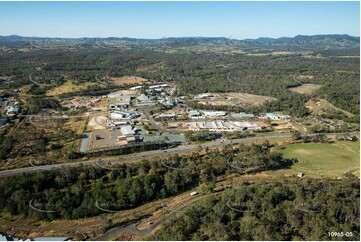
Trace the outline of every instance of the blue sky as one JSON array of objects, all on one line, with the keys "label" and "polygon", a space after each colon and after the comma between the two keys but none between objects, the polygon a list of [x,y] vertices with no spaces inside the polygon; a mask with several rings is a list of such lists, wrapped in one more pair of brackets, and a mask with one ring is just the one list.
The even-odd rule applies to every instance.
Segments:
[{"label": "blue sky", "polygon": [[15,34],[24,36],[55,37],[119,37],[152,38],[190,36],[229,37],[238,39],[264,37],[273,37],[294,36],[300,34],[308,35],[321,34],[347,34],[355,36],[360,36],[360,7],[359,2],[0,2],[0,35],[10,35]]}]

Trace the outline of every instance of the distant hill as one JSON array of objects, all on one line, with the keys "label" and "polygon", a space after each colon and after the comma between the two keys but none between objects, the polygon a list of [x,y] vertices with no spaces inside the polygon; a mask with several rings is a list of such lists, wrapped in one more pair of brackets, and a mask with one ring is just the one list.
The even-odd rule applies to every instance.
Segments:
[{"label": "distant hill", "polygon": [[354,49],[360,48],[360,37],[355,37],[347,35],[316,35],[312,36],[298,35],[294,37],[290,37],[272,38],[264,37],[256,39],[248,39],[240,40],[221,37],[171,37],[159,39],[140,39],[123,37],[93,38],[59,38],[37,37],[26,37],[15,35],[9,36],[0,36],[0,45],[7,47],[37,47],[42,46],[46,48],[46,44],[59,45],[68,45],[73,48],[78,47],[98,47],[115,48],[118,46],[130,46],[137,45],[142,46],[167,47],[172,48],[198,46],[227,46],[248,49],[253,49],[258,48],[278,50],[289,50],[293,51],[302,50],[331,50]]},{"label": "distant hill", "polygon": [[293,38],[293,43],[303,48],[309,48],[313,49],[314,48],[321,47],[325,49],[336,49],[340,48],[342,49],[360,47],[360,37],[355,37],[347,35],[323,35],[307,36],[299,35]]}]

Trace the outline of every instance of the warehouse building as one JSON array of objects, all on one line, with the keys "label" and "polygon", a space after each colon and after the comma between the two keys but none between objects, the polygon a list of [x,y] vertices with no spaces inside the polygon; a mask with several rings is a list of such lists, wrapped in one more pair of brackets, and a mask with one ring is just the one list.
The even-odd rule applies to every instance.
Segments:
[{"label": "warehouse building", "polygon": [[268,119],[268,118],[272,120],[289,120],[290,118],[290,116],[286,115],[278,115],[271,112],[267,113],[266,112],[265,118]]},{"label": "warehouse building", "polygon": [[140,115],[139,114],[134,112],[130,112],[120,111],[116,110],[116,111],[110,113],[110,118],[113,119],[132,119],[140,117]]},{"label": "warehouse building", "polygon": [[127,137],[133,136],[135,135],[135,131],[133,130],[131,125],[122,125],[120,128],[123,135]]},{"label": "warehouse building", "polygon": [[217,121],[214,121],[210,122],[192,122],[188,124],[189,130],[194,131],[202,131],[223,132],[242,131],[245,130],[258,130],[262,129],[262,127],[254,123],[246,122],[235,122]]},{"label": "warehouse building", "polygon": [[227,114],[226,112],[222,111],[203,111],[203,113],[205,116],[212,117],[217,117],[226,116]]},{"label": "warehouse building", "polygon": [[147,95],[143,94],[141,94],[138,98],[139,104],[142,105],[155,105],[156,103],[155,101],[150,99]]},{"label": "warehouse building", "polygon": [[253,114],[249,114],[242,112],[238,113],[230,113],[230,116],[233,118],[255,118],[255,115]]},{"label": "warehouse building", "polygon": [[203,119],[205,118],[204,115],[203,117],[201,113],[195,110],[190,110],[188,113],[189,117],[192,119]]}]

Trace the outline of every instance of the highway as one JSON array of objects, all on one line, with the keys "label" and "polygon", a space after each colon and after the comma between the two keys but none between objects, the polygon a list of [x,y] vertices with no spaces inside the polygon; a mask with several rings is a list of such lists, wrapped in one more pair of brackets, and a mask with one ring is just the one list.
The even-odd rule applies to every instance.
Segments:
[{"label": "highway", "polygon": [[[161,155],[181,153],[181,152],[196,151],[199,149],[199,145],[186,145],[164,150],[155,150],[132,154],[119,157],[108,158],[102,161],[109,163],[114,163],[123,162],[136,159],[155,157],[159,157]],[[0,171],[0,177],[4,177],[13,176],[24,173],[34,172],[42,170],[53,170],[68,167],[74,167],[84,165],[91,165],[96,164],[101,159],[97,158],[92,160],[76,162],[56,164],[39,166],[33,166],[3,171]],[[202,148],[214,148],[237,143],[254,141],[274,139],[291,137],[291,134],[282,134],[284,135],[275,136],[255,137],[239,139],[229,140],[223,140],[225,141],[218,140],[210,143],[202,144]]]},{"label": "highway", "polygon": [[[173,154],[192,151],[197,151],[200,145],[183,145],[178,147],[165,150],[155,150],[132,154],[119,157],[114,157],[101,160],[107,163],[114,163],[125,162],[131,160],[146,158],[157,157],[164,155]],[[33,166],[3,171],[0,171],[0,177],[6,177],[18,175],[23,173],[27,173],[34,172],[42,170],[53,170],[68,167],[74,167],[84,165],[97,165],[101,159],[97,158],[91,160],[57,164],[38,166]],[[253,137],[240,139],[228,140],[219,140],[201,145],[202,149],[209,148],[213,148],[240,143],[256,141],[276,139],[283,138],[288,138],[292,136],[289,132],[284,134],[275,136]],[[342,133],[330,133],[324,135],[331,136],[336,136]],[[320,134],[310,134],[306,136],[314,136]],[[359,136],[359,134],[351,134],[354,135]]]}]

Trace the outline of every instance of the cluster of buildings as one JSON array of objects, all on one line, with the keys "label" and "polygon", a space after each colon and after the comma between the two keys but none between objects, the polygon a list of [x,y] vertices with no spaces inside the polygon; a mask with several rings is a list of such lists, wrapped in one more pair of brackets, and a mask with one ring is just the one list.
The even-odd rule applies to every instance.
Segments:
[{"label": "cluster of buildings", "polygon": [[256,116],[252,114],[248,114],[243,112],[239,113],[233,113],[235,112],[228,114],[227,112],[223,111],[205,111],[189,110],[188,113],[189,118],[194,119],[216,118],[219,117],[226,117],[228,116],[232,118],[256,118]]},{"label": "cluster of buildings", "polygon": [[158,101],[158,102],[164,105],[169,106],[177,105],[178,102],[177,99],[174,98],[170,96],[168,96],[162,97],[162,96],[156,100]]},{"label": "cluster of buildings", "polygon": [[141,116],[138,112],[134,111],[137,109],[132,109],[132,111],[126,111],[124,110],[129,110],[129,106],[131,105],[131,101],[134,97],[134,92],[122,91],[119,92],[111,93],[107,96],[109,100],[110,119],[113,120],[129,119],[133,119],[137,118]]},{"label": "cluster of buildings", "polygon": [[223,111],[203,111],[192,110],[188,111],[188,114],[191,119],[203,119],[208,118],[221,117],[225,117],[227,114],[227,112]]},{"label": "cluster of buildings", "polygon": [[266,127],[258,125],[259,124],[249,122],[227,121],[212,121],[208,122],[191,122],[186,124],[186,125],[190,131],[197,131],[195,132],[202,131],[223,132],[241,131],[248,130],[260,130],[266,128]]},{"label": "cluster of buildings", "polygon": [[117,139],[119,141],[125,141],[127,145],[128,144],[129,144],[137,142],[142,142],[143,140],[144,139],[140,136],[135,134],[138,134],[136,133],[142,130],[139,128],[134,127],[128,124],[124,124],[126,125],[120,125],[120,130],[122,134],[123,135],[118,136]]},{"label": "cluster of buildings", "polygon": [[155,118],[166,119],[175,119],[179,116],[174,112],[170,113],[162,113],[160,114],[155,116]]},{"label": "cluster of buildings", "polygon": [[[153,85],[146,88],[148,89],[158,91],[163,91],[163,89],[169,87],[169,84],[159,84],[157,85]],[[139,85],[141,86],[138,86],[130,88],[132,90],[138,90],[143,88],[145,86]]]},{"label": "cluster of buildings", "polygon": [[[128,121],[123,121],[107,120],[107,124],[106,125],[108,129],[109,127],[109,132],[117,131],[119,131],[115,133],[119,136],[116,136],[116,141],[118,141],[123,145],[138,142],[143,142],[143,137],[138,133],[143,130],[142,129],[141,127],[136,127],[134,123],[138,123],[138,121],[131,121],[131,123]],[[98,135],[100,137],[95,137],[98,139],[103,139]]]},{"label": "cluster of buildings", "polygon": [[240,119],[245,118],[255,118],[257,117],[253,114],[248,114],[243,112],[237,113],[232,112],[231,114],[230,112],[230,116],[233,118],[238,118]]},{"label": "cluster of buildings", "polygon": [[141,129],[133,127],[130,122],[133,124],[138,123],[134,120],[142,116],[137,112],[135,108],[131,109],[129,107],[131,106],[131,102],[134,97],[134,91],[122,91],[120,92],[112,93],[108,94],[110,115],[107,121],[107,127],[113,130],[120,130],[121,135],[117,136],[117,141],[122,144],[129,144],[137,142],[140,142],[144,139],[137,135],[137,132],[141,130]]},{"label": "cluster of buildings", "polygon": [[[273,113],[268,113],[264,116],[256,116],[250,113],[240,112],[213,111],[201,110],[188,110],[184,113],[182,110],[178,114],[176,110],[164,111],[165,110],[170,110],[169,106],[174,107],[179,104],[174,94],[176,89],[168,84],[161,84],[149,86],[138,86],[118,92],[108,94],[110,115],[106,122],[107,127],[111,133],[110,139],[118,145],[128,144],[145,141],[153,140],[153,135],[143,128],[136,125],[139,121],[137,118],[146,118],[134,106],[153,106],[159,104],[166,106],[163,110],[154,117],[162,120],[167,119],[175,120],[176,119],[190,119],[193,121],[186,123],[182,127],[195,132],[201,131],[222,132],[228,132],[250,130],[262,130],[268,127],[260,122],[253,122],[252,119],[270,119],[274,120],[289,119],[289,116],[281,115],[277,115]],[[204,93],[196,96],[197,99],[213,98],[212,93]],[[102,142],[100,137],[99,142]]]},{"label": "cluster of buildings", "polygon": [[198,119],[215,118],[219,118],[226,117],[236,119],[253,119],[257,118],[262,119],[281,120],[289,120],[291,117],[287,115],[281,115],[275,114],[271,112],[265,114],[265,116],[256,116],[253,114],[248,114],[244,112],[235,113],[235,112],[228,113],[224,111],[206,111],[188,110],[188,115],[190,119]]},{"label": "cluster of buildings", "polygon": [[157,102],[154,100],[150,98],[146,94],[142,94],[140,95],[139,95],[137,99],[138,99],[138,103],[136,104],[143,106],[151,106],[156,105]]},{"label": "cluster of buildings", "polygon": [[106,98],[106,96],[101,96],[103,97],[71,97],[65,98],[61,100],[61,105],[70,109],[75,109],[88,108],[93,106],[97,103],[101,102],[102,98]]},{"label": "cluster of buildings", "polygon": [[139,113],[135,112],[131,112],[125,111],[116,110],[111,112],[110,113],[110,118],[113,119],[117,120],[118,119],[133,119],[137,118],[141,116]]},{"label": "cluster of buildings", "polygon": [[202,111],[203,115],[207,117],[223,117],[227,115],[227,112],[223,111]]},{"label": "cluster of buildings", "polygon": [[268,118],[272,120],[289,120],[291,117],[287,115],[278,115],[271,112],[267,113],[266,114],[264,117],[265,119],[269,119]]},{"label": "cluster of buildings", "polygon": [[13,116],[19,113],[20,109],[20,107],[19,102],[16,102],[15,105],[11,106],[7,106],[7,111],[6,109],[7,116]]},{"label": "cluster of buildings", "polygon": [[196,110],[191,110],[187,112],[189,113],[188,114],[191,119],[205,119],[205,116],[202,115],[202,113]]},{"label": "cluster of buildings", "polygon": [[129,107],[131,100],[134,96],[129,93],[118,92],[116,93],[112,93],[108,94],[109,102],[109,109],[112,110],[120,108],[125,108]]},{"label": "cluster of buildings", "polygon": [[169,87],[169,84],[157,84],[159,85],[155,85],[149,86],[149,90],[150,89],[160,92],[158,91],[163,91],[163,89]]},{"label": "cluster of buildings", "polygon": [[[141,94],[137,97],[137,104],[143,106],[152,106],[157,104],[158,103],[168,106],[172,106],[177,105],[178,102],[176,98],[172,97],[175,91],[175,87],[170,87],[169,84],[160,84],[158,85],[154,85],[149,87]],[[138,87],[130,88],[135,90],[138,89],[143,88],[143,86],[136,86]]]},{"label": "cluster of buildings", "polygon": [[1,96],[0,97],[0,108],[3,109],[3,113],[10,117],[16,115],[20,112],[20,103],[13,98],[11,97],[8,101],[5,97]]}]

